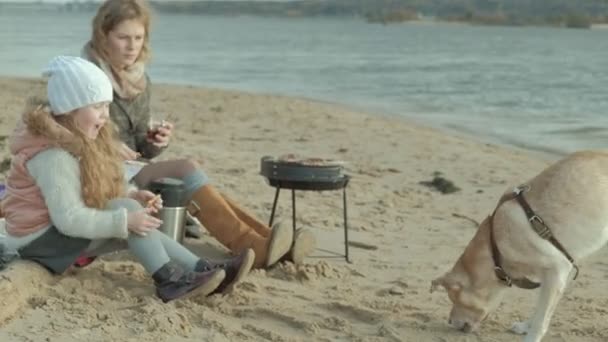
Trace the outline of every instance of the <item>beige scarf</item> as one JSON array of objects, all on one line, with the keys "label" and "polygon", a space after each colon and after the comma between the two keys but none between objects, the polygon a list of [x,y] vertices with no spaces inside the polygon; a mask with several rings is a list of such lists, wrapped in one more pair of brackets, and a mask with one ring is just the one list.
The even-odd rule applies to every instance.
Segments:
[{"label": "beige scarf", "polygon": [[140,94],[146,89],[147,83],[145,73],[145,63],[138,61],[126,68],[121,70],[114,67],[104,59],[92,45],[90,41],[83,47],[82,56],[96,64],[104,71],[111,81],[115,92],[121,98],[131,100]]}]

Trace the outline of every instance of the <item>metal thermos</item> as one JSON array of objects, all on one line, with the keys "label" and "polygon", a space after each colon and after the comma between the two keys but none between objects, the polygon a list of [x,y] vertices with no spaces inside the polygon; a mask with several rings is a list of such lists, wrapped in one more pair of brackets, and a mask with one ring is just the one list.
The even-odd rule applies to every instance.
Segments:
[{"label": "metal thermos", "polygon": [[150,183],[149,190],[156,194],[160,194],[163,201],[163,208],[159,211],[158,216],[163,222],[159,229],[161,231],[177,242],[182,243],[184,238],[186,217],[185,194],[184,183],[180,180],[172,178],[160,178]]},{"label": "metal thermos", "polygon": [[159,211],[159,217],[163,222],[159,229],[160,230],[174,240],[182,244],[184,237],[185,231],[186,207],[165,207]]}]

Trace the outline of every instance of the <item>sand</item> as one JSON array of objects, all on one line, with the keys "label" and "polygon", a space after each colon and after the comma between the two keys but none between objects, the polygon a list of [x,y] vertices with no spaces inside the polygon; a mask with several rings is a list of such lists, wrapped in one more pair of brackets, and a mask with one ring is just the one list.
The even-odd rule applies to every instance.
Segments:
[{"label": "sand", "polygon": [[[393,117],[364,113],[337,105],[286,97],[189,87],[154,85],[152,112],[163,113],[177,125],[175,140],[160,159],[191,157],[202,165],[218,187],[240,201],[264,220],[268,220],[274,192],[259,174],[260,157],[289,153],[346,160],[346,172],[353,177],[348,189],[349,212],[352,264],[319,250],[304,265],[282,264],[272,269],[253,271],[231,294],[164,304],[154,297],[152,283],[139,264],[122,252],[60,277],[52,277],[35,265],[18,261],[0,275],[0,341],[412,341],[512,341],[520,339],[507,331],[513,321],[528,317],[537,292],[511,289],[498,309],[475,334],[464,334],[447,326],[450,304],[445,292],[429,293],[430,281],[450,268],[476,230],[475,224],[489,214],[502,192],[541,171],[550,161],[532,152],[477,141]],[[579,278],[570,285],[556,312],[545,341],[604,341],[608,339],[606,283],[606,251],[584,262]],[[323,249],[339,253],[343,252],[341,192],[298,192],[297,225],[313,229]],[[26,96],[41,85],[40,80],[0,79],[0,136],[9,135],[20,113]],[[462,190],[445,195],[419,183],[432,179],[438,171]],[[208,235],[202,242],[188,239],[187,244],[197,251],[217,255],[224,252]],[[289,192],[282,192],[277,215],[285,224],[290,224]],[[3,159],[9,155],[4,141]]]}]

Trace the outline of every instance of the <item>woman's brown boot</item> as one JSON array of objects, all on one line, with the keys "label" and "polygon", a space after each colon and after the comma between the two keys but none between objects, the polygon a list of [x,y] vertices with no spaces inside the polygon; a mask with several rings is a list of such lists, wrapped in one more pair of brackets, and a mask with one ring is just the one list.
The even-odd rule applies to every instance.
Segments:
[{"label": "woman's brown boot", "polygon": [[[296,230],[293,243],[289,251],[281,260],[290,261],[296,264],[302,263],[304,259],[314,251],[316,247],[316,240],[313,233],[309,230],[304,228],[301,228]],[[240,207],[237,203],[228,196],[222,193],[222,195],[231,208],[236,214],[238,218],[247,224],[259,234],[263,236],[270,236],[273,230],[276,228],[277,224],[270,228]]]},{"label": "woman's brown boot", "polygon": [[241,220],[247,224],[259,234],[265,237],[270,236],[272,229],[268,226],[247,212],[242,208],[233,200],[230,197],[223,193],[221,195],[238,217]]},{"label": "woman's brown boot", "polygon": [[241,253],[248,248],[254,249],[255,255],[254,267],[267,267],[277,262],[289,251],[293,238],[293,233],[289,227],[277,226],[269,236],[263,236],[242,220],[237,215],[217,190],[208,184],[197,190],[192,196],[190,205],[188,208],[190,213],[198,219],[211,235],[235,254]]}]

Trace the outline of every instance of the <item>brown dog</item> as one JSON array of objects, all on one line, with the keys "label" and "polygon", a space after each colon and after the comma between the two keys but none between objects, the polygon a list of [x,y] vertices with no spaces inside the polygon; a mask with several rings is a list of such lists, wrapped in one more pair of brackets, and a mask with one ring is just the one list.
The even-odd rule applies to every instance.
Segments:
[{"label": "brown dog", "polygon": [[[484,220],[460,257],[450,271],[432,282],[431,291],[441,285],[446,289],[453,304],[448,323],[466,332],[475,330],[478,326],[499,303],[504,290],[508,288],[508,283],[512,278],[515,285],[526,284],[524,280],[540,283],[539,298],[533,314],[527,321],[515,323],[512,328],[515,333],[526,334],[523,342],[539,342],[547,331],[551,318],[567,284],[574,266],[569,257],[577,262],[598,250],[608,242],[608,153],[587,151],[575,153],[550,166],[522,187],[524,200],[532,210],[532,214],[526,212],[513,191],[506,192],[493,215]],[[548,227],[557,244],[540,235],[534,227]],[[496,248],[492,249],[491,234]],[[498,252],[498,266],[495,259]]]}]

